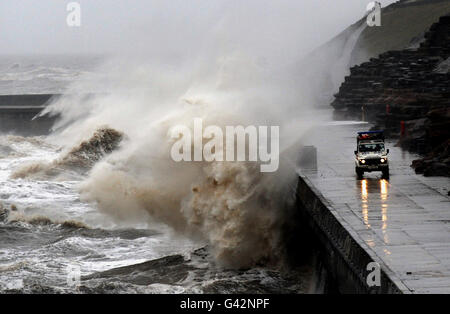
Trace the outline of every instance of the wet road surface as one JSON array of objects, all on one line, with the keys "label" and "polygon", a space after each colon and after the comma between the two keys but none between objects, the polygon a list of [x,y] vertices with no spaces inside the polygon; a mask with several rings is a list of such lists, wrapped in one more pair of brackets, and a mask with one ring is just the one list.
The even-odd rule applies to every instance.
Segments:
[{"label": "wet road surface", "polygon": [[394,280],[402,286],[401,288],[414,293],[450,293],[450,199],[447,193],[450,189],[450,178],[440,177],[427,177],[416,175],[410,165],[418,156],[403,151],[392,142],[388,141],[385,146],[390,149],[389,159],[390,165],[390,180],[383,179],[380,172],[365,173],[362,180],[357,179],[354,168],[354,153],[356,142],[356,132],[369,130],[368,124],[351,124],[347,125],[332,125],[312,130],[305,138],[305,144],[317,146],[317,170],[305,169],[300,170],[322,194],[336,210],[339,220],[359,243],[382,261],[394,276]]}]

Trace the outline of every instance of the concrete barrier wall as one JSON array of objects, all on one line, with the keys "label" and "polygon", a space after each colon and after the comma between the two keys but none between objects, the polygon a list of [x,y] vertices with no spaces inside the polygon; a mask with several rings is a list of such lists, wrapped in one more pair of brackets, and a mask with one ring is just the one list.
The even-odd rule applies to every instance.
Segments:
[{"label": "concrete barrier wall", "polygon": [[[387,267],[368,250],[352,236],[350,229],[345,227],[345,222],[340,221],[333,208],[315,187],[311,183],[306,176],[300,175],[297,188],[297,207],[300,212],[300,218],[310,228],[323,265],[327,272],[328,280],[333,284],[333,290],[342,293],[377,293],[390,294],[407,293],[406,289],[399,288],[401,284]],[[367,277],[371,271],[367,271],[367,265],[371,262],[377,262],[381,266],[380,279],[380,286],[375,286],[369,287],[367,284]]]},{"label": "concrete barrier wall", "polygon": [[44,117],[36,117],[52,99],[60,96],[61,95],[45,94],[30,94],[28,95],[0,95],[0,132],[24,135],[45,135],[49,133],[57,117],[42,116]]},{"label": "concrete barrier wall", "polygon": [[48,135],[51,131],[51,129],[54,124],[56,117],[50,117],[46,116],[37,118],[34,117],[43,109],[12,110],[2,110],[0,107],[0,132],[3,133],[14,134],[26,136],[31,136]]},{"label": "concrete barrier wall", "polygon": [[24,94],[22,95],[0,95],[0,110],[2,106],[45,106],[49,100],[53,99],[61,95],[55,94]]}]

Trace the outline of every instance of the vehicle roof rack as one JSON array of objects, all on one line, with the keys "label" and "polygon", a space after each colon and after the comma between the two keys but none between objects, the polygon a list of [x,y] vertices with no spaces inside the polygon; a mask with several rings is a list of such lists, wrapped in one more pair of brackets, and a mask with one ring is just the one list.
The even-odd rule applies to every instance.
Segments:
[{"label": "vehicle roof rack", "polygon": [[384,133],[384,131],[367,131],[365,132],[357,132],[357,141],[359,144],[359,141],[364,140],[385,140]]},{"label": "vehicle roof rack", "polygon": [[384,133],[384,131],[380,130],[376,131],[370,131],[356,132],[359,134],[371,134],[380,133]]}]

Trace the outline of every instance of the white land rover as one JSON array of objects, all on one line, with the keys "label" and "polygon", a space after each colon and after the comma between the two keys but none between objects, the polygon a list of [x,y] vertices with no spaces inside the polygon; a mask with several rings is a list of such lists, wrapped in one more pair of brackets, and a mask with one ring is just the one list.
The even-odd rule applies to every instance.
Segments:
[{"label": "white land rover", "polygon": [[364,172],[381,171],[384,178],[389,178],[389,164],[388,157],[389,149],[385,149],[385,140],[383,131],[369,131],[367,132],[358,132],[357,139],[357,149],[355,152],[355,171],[359,179],[363,177]]}]

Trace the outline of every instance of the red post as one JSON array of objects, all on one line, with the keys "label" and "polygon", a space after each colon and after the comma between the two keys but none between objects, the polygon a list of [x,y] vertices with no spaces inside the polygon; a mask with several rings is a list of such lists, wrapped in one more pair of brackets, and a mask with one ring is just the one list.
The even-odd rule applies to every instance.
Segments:
[{"label": "red post", "polygon": [[386,114],[389,114],[390,112],[390,106],[388,103],[386,106]]},{"label": "red post", "polygon": [[401,136],[404,136],[405,134],[405,122],[403,121],[400,122],[401,132]]}]

